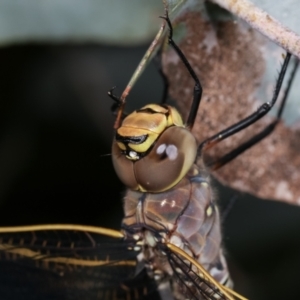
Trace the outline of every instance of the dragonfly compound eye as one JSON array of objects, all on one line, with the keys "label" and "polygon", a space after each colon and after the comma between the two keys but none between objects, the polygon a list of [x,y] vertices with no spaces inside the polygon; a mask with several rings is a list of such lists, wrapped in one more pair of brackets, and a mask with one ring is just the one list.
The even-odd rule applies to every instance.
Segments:
[{"label": "dragonfly compound eye", "polygon": [[169,106],[152,104],[146,106],[141,109],[136,111],[125,118],[120,128],[118,128],[115,139],[113,143],[113,163],[118,176],[127,187],[145,192],[161,192],[169,189],[178,183],[186,174],[194,163],[197,153],[197,144],[195,139],[188,129],[184,127],[182,120],[176,109]]}]

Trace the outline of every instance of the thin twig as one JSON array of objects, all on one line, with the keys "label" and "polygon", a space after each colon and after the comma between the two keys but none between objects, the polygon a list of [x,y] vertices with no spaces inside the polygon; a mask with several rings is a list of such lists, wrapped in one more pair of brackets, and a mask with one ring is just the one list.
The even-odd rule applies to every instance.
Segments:
[{"label": "thin twig", "polygon": [[[120,104],[114,126],[115,129],[119,128],[122,120],[122,117],[126,101],[126,99],[132,88],[150,61],[153,56],[156,52],[157,48],[161,45],[165,32],[164,31],[166,24],[164,20],[157,34],[151,44],[132,76],[129,82],[123,92],[120,98]],[[180,7],[187,1],[185,0],[180,0],[176,1],[173,6],[169,8],[169,0],[162,0],[164,7],[164,12],[174,13]]]}]

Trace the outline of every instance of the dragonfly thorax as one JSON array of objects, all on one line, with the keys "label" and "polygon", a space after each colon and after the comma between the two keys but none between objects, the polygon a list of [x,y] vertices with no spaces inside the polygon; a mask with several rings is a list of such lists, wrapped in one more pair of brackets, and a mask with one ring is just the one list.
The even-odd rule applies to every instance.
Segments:
[{"label": "dragonfly thorax", "polygon": [[[135,239],[137,244],[141,246],[140,260],[144,262],[150,276],[157,280],[159,284],[166,281],[176,279],[179,275],[185,282],[187,287],[196,278],[201,277],[197,270],[189,267],[189,262],[179,261],[168,250],[166,243],[173,244],[195,259],[218,281],[224,284],[230,284],[228,270],[221,248],[221,236],[219,212],[213,198],[213,193],[208,174],[203,164],[198,161],[198,165],[194,164],[180,182],[174,187],[162,193],[151,193],[128,190],[124,199],[124,207],[125,215],[122,226],[126,237]],[[173,290],[180,294],[184,295],[184,291],[174,280],[172,284]],[[209,291],[210,287],[202,287]],[[183,299],[179,296],[175,299]]]},{"label": "dragonfly thorax", "polygon": [[117,175],[128,188],[145,192],[150,192],[154,193],[166,191],[176,185],[187,173],[195,161],[197,153],[197,144],[195,138],[187,128],[185,128],[181,118],[177,110],[171,106],[152,104],[144,107],[127,116],[117,130],[112,149],[113,155],[113,162]]}]

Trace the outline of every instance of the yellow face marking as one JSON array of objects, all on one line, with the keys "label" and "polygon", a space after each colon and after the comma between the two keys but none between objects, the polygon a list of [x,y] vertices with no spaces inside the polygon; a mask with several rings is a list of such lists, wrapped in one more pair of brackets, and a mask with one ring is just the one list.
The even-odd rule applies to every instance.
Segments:
[{"label": "yellow face marking", "polygon": [[[133,150],[139,153],[145,153],[154,143],[165,129],[171,126],[175,126],[184,127],[182,119],[180,115],[176,109],[169,106],[166,108],[156,104],[151,104],[145,106],[139,110],[132,113],[126,117],[123,121],[121,126],[117,130],[118,135],[125,138],[147,136],[145,141],[139,144],[132,143],[128,143],[128,147]],[[126,150],[125,145],[119,141],[117,143],[121,150]],[[150,113],[147,109],[152,111]],[[130,156],[126,158],[131,159]]]},{"label": "yellow face marking", "polygon": [[126,149],[125,145],[123,143],[119,142],[117,142],[118,147],[122,150],[125,151]]}]

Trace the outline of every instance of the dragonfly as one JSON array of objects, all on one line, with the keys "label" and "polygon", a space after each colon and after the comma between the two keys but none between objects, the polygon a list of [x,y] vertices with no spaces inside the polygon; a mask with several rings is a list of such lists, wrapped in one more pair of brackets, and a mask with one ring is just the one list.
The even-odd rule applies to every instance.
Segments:
[{"label": "dragonfly", "polygon": [[[230,136],[249,126],[268,113],[276,102],[291,55],[287,53],[278,78],[272,100],[263,104],[258,110],[245,118],[202,142],[198,143],[192,133],[193,127],[201,99],[202,91],[201,84],[191,65],[173,39],[171,22],[166,14],[165,19],[169,27],[168,41],[182,61],[195,83],[192,103],[189,115],[185,123],[175,108],[164,103],[147,105],[126,116],[124,112],[124,103],[110,91],[109,95],[118,103],[115,137],[112,148],[113,165],[119,178],[128,188],[124,198],[124,216],[121,226],[121,231],[92,226],[65,224],[38,225],[17,227],[4,227],[0,229],[0,299],[163,299],[246,299],[231,289],[232,283],[222,248],[220,217],[210,182],[209,173],[203,161],[203,152]],[[235,150],[211,164],[211,169],[217,169],[224,165],[271,133],[276,126],[276,122]],[[277,118],[278,123],[297,67],[295,63]]]}]

